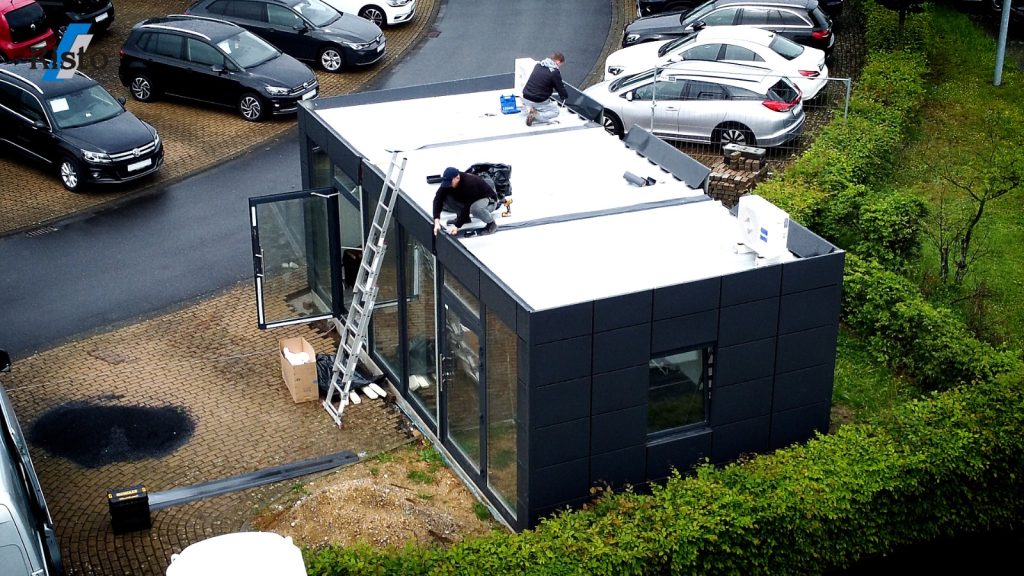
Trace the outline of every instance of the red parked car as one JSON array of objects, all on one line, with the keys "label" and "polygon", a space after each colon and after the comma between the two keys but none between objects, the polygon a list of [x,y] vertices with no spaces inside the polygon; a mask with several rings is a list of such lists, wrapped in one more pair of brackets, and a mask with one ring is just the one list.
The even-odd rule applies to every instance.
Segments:
[{"label": "red parked car", "polygon": [[32,58],[33,56],[48,57],[56,45],[56,39],[48,24],[43,8],[33,0],[0,0],[0,62]]}]

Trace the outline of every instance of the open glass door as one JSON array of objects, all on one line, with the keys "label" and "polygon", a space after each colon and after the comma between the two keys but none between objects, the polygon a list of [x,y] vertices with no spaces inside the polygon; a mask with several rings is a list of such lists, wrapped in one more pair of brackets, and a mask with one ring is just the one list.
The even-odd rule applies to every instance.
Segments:
[{"label": "open glass door", "polygon": [[340,261],[338,210],[338,193],[332,189],[315,189],[249,199],[249,206],[258,319],[258,326],[262,329],[323,319],[344,315],[339,268],[334,265]]}]

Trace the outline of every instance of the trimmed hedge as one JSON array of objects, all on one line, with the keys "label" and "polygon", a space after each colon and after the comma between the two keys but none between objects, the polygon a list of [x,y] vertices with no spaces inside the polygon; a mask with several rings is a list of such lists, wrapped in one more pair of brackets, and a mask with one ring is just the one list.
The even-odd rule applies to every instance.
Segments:
[{"label": "trimmed hedge", "polygon": [[747,461],[720,468],[704,464],[690,477],[673,476],[664,487],[655,486],[651,495],[628,493],[602,495],[591,507],[545,520],[534,530],[517,535],[501,533],[456,544],[449,548],[374,549],[367,547],[344,549],[331,547],[304,551],[310,575],[403,574],[466,575],[717,574],[809,574],[847,567],[859,559],[891,551],[900,546],[966,532],[1016,527],[1024,512],[1024,434],[1024,383],[1021,374],[962,387],[899,406],[889,424],[844,426],[833,434]]}]

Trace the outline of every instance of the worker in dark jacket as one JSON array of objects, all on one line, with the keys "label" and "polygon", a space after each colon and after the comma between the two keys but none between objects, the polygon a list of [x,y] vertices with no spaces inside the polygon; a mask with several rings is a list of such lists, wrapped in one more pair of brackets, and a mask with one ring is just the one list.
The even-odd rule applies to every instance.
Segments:
[{"label": "worker in dark jacket", "polygon": [[563,103],[567,97],[567,92],[561,77],[560,68],[566,59],[560,51],[555,53],[536,64],[523,89],[524,104],[528,106],[526,125],[530,126],[537,122],[544,123],[550,123],[559,113],[558,104],[553,98],[553,94],[557,93]]},{"label": "worker in dark jacket", "polygon": [[496,231],[497,227],[492,212],[498,209],[500,205],[497,194],[489,184],[477,175],[460,171],[453,167],[447,167],[443,173],[441,184],[435,194],[433,202],[434,236],[439,233],[442,226],[440,218],[443,209],[457,213],[456,219],[448,222],[448,233],[455,236],[461,227],[470,222],[472,216],[485,223],[486,227],[479,232],[480,235],[490,234]]}]

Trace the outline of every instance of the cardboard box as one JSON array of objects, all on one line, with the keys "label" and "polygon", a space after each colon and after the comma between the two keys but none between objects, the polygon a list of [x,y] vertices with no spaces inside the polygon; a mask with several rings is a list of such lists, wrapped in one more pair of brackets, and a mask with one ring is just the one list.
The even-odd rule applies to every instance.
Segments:
[{"label": "cardboard box", "polygon": [[[298,403],[317,400],[319,396],[316,365],[316,353],[312,346],[302,337],[280,339],[279,353],[281,364],[282,376],[294,402]],[[309,361],[298,365],[293,365],[285,356],[284,351],[286,347],[291,354],[303,352],[307,354]]]}]

